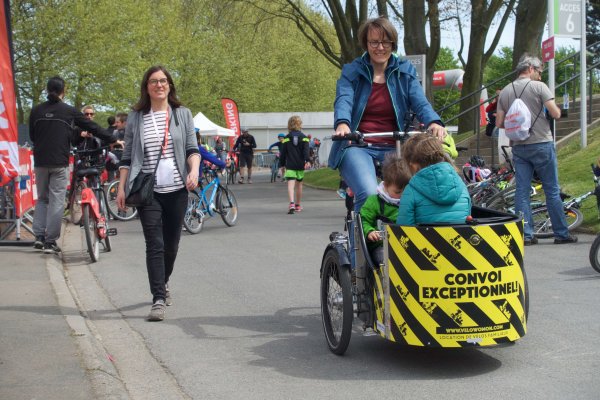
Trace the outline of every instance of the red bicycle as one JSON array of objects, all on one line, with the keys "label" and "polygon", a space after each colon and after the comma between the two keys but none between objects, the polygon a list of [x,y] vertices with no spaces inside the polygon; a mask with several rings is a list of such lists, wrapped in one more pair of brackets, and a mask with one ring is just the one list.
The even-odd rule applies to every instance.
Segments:
[{"label": "red bicycle", "polygon": [[116,228],[109,228],[109,223],[106,192],[103,189],[100,176],[104,165],[104,157],[102,156],[106,148],[105,146],[97,149],[91,149],[77,150],[76,153],[80,159],[79,166],[75,172],[77,183],[77,187],[81,187],[81,198],[80,203],[82,215],[80,223],[84,230],[86,239],[87,249],[92,261],[97,262],[100,256],[100,244],[102,244],[106,252],[112,251],[110,237],[117,234]]}]

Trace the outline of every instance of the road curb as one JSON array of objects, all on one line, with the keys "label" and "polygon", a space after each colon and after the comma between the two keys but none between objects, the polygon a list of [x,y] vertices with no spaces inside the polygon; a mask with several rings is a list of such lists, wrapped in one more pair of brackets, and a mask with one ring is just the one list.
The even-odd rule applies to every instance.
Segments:
[{"label": "road curb", "polygon": [[68,315],[67,321],[82,353],[84,365],[89,374],[95,392],[99,399],[190,399],[182,390],[174,377],[151,352],[146,345],[143,337],[130,326],[118,308],[114,305],[88,264],[89,258],[85,250],[85,239],[80,228],[71,224],[63,224],[62,247],[62,263],[54,257],[47,266],[60,307],[71,307],[79,311],[79,315]]}]

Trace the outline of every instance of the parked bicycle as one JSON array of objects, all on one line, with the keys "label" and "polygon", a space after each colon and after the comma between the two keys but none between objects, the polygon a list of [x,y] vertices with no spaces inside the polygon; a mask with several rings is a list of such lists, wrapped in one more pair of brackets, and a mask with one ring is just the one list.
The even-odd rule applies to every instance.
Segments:
[{"label": "parked bicycle", "polygon": [[[563,209],[567,220],[568,230],[571,231],[579,227],[583,222],[584,217],[581,208],[582,204],[589,196],[596,195],[596,205],[600,214],[600,179],[594,174],[593,178],[595,187],[593,191],[589,191],[577,197],[573,198],[567,195],[563,196]],[[534,235],[538,238],[551,238],[554,234],[550,218],[548,212],[547,207],[543,202],[538,205],[532,203],[532,214],[534,229]],[[593,164],[592,169],[593,172]]]},{"label": "parked bicycle", "polygon": [[133,219],[138,216],[138,211],[135,207],[131,206],[127,207],[127,210],[119,210],[116,199],[118,191],[119,180],[118,178],[106,185],[106,191],[108,210],[111,216],[116,219],[123,221],[128,221]]},{"label": "parked bicycle", "polygon": [[104,153],[106,147],[101,147],[96,149],[89,149],[77,150],[75,154],[79,157],[78,167],[75,172],[76,182],[74,187],[81,188],[81,198],[80,203],[82,216],[81,223],[85,234],[87,247],[88,252],[92,261],[97,262],[100,256],[100,244],[102,244],[106,252],[112,251],[110,237],[117,234],[116,228],[109,228],[109,223],[107,203],[107,198],[100,181],[100,176],[101,172],[104,167],[104,157],[98,157]]},{"label": "parked bicycle", "polygon": [[218,173],[216,169],[204,168],[203,174],[209,174],[212,178],[208,184],[203,185],[200,178],[198,188],[189,192],[188,199],[188,203],[183,223],[186,230],[191,234],[195,234],[200,232],[206,219],[216,215],[220,215],[224,223],[230,227],[235,225],[237,221],[238,211],[237,201],[232,191],[227,187],[222,185]]}]

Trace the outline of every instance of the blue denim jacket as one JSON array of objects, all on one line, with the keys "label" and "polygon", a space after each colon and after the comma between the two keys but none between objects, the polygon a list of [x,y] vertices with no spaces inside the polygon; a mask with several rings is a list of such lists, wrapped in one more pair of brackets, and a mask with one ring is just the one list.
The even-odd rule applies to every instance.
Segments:
[{"label": "blue denim jacket", "polygon": [[[385,73],[387,86],[390,93],[395,113],[398,130],[404,130],[405,113],[410,109],[416,113],[419,120],[427,126],[433,122],[441,120],[428,101],[417,78],[416,71],[410,62],[401,59],[395,54],[391,55]],[[357,129],[371,93],[373,70],[368,53],[364,53],[361,57],[356,58],[352,63],[344,65],[341,75],[337,82],[336,97],[334,104],[334,129],[341,123],[348,123],[352,132]],[[336,141],[332,146],[329,156],[328,165],[334,169],[338,168],[341,161],[346,142]]]}]

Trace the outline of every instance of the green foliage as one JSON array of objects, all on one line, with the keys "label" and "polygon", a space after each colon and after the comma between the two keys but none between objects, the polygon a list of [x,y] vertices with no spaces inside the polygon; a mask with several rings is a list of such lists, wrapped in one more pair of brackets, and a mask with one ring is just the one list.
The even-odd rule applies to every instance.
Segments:
[{"label": "green foliage", "polygon": [[[138,99],[142,75],[149,66],[163,64],[173,76],[179,97],[194,113],[201,111],[217,123],[224,123],[220,97],[230,97],[236,100],[241,112],[294,111],[331,111],[339,70],[318,54],[291,22],[277,18],[261,19],[256,8],[243,3],[226,0],[201,0],[140,2],[136,0],[44,0],[30,1],[14,0],[11,8],[14,34],[15,67],[19,106],[22,115],[28,112],[31,106],[45,99],[43,93],[47,79],[54,75],[61,75],[68,84],[66,101],[77,107],[91,103],[100,111],[110,112],[127,111]],[[271,3],[264,1],[266,8]]]},{"label": "green foliage", "polygon": [[[502,88],[515,78],[511,74],[507,77],[505,76],[512,71],[512,62],[513,52],[511,47],[505,46],[500,49],[498,53],[491,56],[486,66],[484,73],[484,85],[493,84],[488,90],[488,95],[494,94],[495,89]],[[496,83],[491,83],[496,81]]]}]

